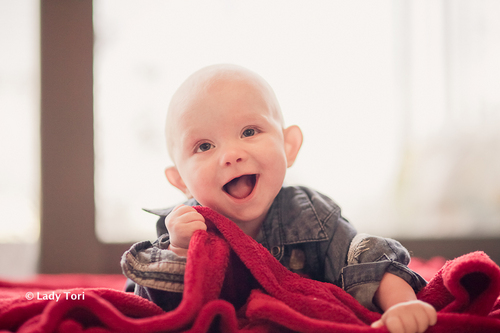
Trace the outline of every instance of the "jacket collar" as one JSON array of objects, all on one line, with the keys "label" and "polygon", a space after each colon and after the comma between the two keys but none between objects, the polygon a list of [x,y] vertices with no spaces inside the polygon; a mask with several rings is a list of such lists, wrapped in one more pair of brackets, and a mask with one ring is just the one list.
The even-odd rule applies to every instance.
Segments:
[{"label": "jacket collar", "polygon": [[340,208],[334,204],[333,205],[322,201],[317,192],[301,187],[283,187],[274,201],[268,214],[262,226],[257,240],[265,246],[271,249],[276,246],[280,247],[287,245],[328,240],[329,236],[324,227],[324,223],[333,214],[340,215]]},{"label": "jacket collar", "polygon": [[[175,207],[174,205],[173,207],[158,209],[149,209],[143,208],[143,210],[149,213],[151,213],[158,216],[163,217],[167,216]],[[189,206],[200,206],[200,204],[193,198],[185,202],[182,204]]]}]

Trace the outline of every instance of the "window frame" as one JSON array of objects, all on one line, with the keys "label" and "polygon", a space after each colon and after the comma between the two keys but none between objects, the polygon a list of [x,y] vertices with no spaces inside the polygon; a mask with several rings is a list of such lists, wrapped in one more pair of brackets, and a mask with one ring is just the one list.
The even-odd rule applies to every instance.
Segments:
[{"label": "window frame", "polygon": [[106,244],[98,241],[95,230],[94,179],[93,98],[93,6],[91,0],[79,1],[42,0],[40,3],[41,27],[41,118],[40,122],[41,150],[41,215],[39,273],[120,273],[121,269],[119,264],[122,253],[130,247],[132,243],[116,244]]}]

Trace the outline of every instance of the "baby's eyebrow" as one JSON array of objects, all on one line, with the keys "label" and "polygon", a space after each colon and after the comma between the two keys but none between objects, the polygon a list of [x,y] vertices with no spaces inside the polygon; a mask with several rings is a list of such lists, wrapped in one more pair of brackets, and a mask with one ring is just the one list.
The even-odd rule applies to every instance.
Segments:
[{"label": "baby's eyebrow", "polygon": [[205,137],[201,135],[199,130],[187,130],[182,136],[180,141],[183,147],[184,146],[190,148],[195,146],[199,142],[204,140],[208,140],[208,138],[203,138]]}]

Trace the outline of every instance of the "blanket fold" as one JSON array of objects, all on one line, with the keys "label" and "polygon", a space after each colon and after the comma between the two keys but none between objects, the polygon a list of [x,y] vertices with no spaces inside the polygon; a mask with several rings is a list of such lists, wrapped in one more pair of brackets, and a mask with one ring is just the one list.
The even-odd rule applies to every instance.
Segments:
[{"label": "blanket fold", "polygon": [[[243,233],[233,222],[205,207],[195,207],[205,218],[208,226],[207,231],[196,231],[191,240],[185,274],[183,299],[177,308],[169,312],[164,312],[156,305],[138,296],[111,288],[72,288],[65,285],[52,289],[31,284],[0,283],[0,332],[292,332],[387,332],[385,328],[372,329],[369,324],[380,318],[380,314],[369,311],[343,290],[333,285],[304,278],[285,269],[266,249]],[[481,252],[474,252],[447,262],[423,290],[419,291],[418,298],[431,304],[439,311],[437,324],[429,328],[428,332],[500,332],[500,268]]]},{"label": "blanket fold", "polygon": [[455,259],[446,263],[424,289],[418,294],[418,298],[424,300],[433,305],[436,309],[442,313],[450,312],[459,313],[467,313],[482,316],[486,316],[491,312],[500,292],[500,271],[484,252],[475,252]]}]

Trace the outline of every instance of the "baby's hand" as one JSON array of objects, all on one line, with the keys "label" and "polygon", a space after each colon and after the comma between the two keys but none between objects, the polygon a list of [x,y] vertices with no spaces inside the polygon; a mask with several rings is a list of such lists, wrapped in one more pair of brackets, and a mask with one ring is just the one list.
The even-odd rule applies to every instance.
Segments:
[{"label": "baby's hand", "polygon": [[165,220],[165,224],[169,234],[170,240],[170,244],[169,249],[173,251],[179,255],[186,256],[190,240],[193,234],[197,230],[207,230],[204,217],[200,214],[191,206],[180,205],[175,207]]},{"label": "baby's hand", "polygon": [[417,300],[413,301],[405,302],[394,305],[385,311],[381,319],[373,323],[370,327],[377,328],[384,326],[392,333],[407,333],[424,332],[428,327],[436,324],[437,320],[437,314],[435,309],[430,304]]}]

